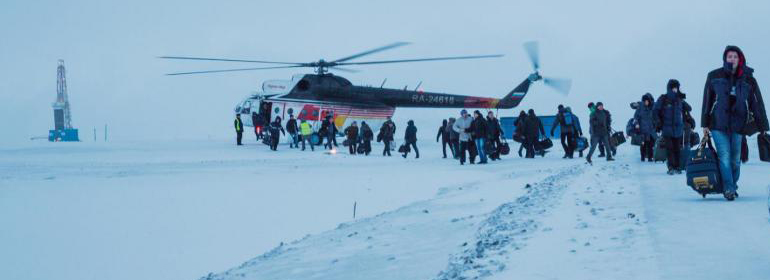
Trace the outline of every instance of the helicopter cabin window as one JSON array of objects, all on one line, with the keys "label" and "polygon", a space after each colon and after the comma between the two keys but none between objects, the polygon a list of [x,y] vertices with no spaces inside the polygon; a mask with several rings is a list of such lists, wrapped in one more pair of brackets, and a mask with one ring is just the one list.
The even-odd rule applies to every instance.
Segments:
[{"label": "helicopter cabin window", "polygon": [[288,108],[290,109],[287,109],[287,113],[290,115],[293,115],[294,112],[292,108]]}]

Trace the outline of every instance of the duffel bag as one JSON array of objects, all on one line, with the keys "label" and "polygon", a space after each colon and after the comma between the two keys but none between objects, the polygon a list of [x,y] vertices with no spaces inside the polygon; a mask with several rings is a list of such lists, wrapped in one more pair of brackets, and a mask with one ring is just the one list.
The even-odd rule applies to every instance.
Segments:
[{"label": "duffel bag", "polygon": [[701,141],[697,149],[690,151],[690,158],[686,166],[687,184],[694,190],[704,197],[708,194],[723,193],[723,187],[719,168],[719,164],[716,152],[714,149],[709,136],[707,134]]}]

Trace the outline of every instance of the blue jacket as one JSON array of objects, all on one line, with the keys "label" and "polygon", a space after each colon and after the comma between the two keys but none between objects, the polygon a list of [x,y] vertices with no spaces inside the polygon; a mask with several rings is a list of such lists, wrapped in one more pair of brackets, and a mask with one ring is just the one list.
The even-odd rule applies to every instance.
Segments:
[{"label": "blue jacket", "polygon": [[[639,125],[639,133],[644,136],[650,136],[654,138],[657,136],[656,132],[655,113],[653,109],[655,104],[654,98],[651,94],[647,93],[642,97],[642,101],[638,107],[634,115],[634,119],[635,123]],[[648,106],[644,106],[644,102],[645,100],[649,101],[650,105]]]},{"label": "blue jacket", "polygon": [[[753,69],[746,66],[745,58],[741,50],[734,46],[728,46],[724,53],[723,60],[728,51],[735,51],[739,54],[740,60],[737,73],[733,75],[728,64],[724,62],[725,66],[711,71],[708,75],[704,90],[703,103],[701,119],[701,126],[716,130],[737,133],[743,129],[750,111],[753,112],[756,122],[760,131],[768,131],[768,121],[764,104],[758,84],[753,75]],[[734,101],[731,101],[731,90],[735,89]]]},{"label": "blue jacket", "polygon": [[684,126],[684,103],[679,94],[680,93],[674,93],[670,88],[667,93],[659,97],[654,106],[653,109],[655,113],[656,123],[661,129],[663,137],[683,138]]}]

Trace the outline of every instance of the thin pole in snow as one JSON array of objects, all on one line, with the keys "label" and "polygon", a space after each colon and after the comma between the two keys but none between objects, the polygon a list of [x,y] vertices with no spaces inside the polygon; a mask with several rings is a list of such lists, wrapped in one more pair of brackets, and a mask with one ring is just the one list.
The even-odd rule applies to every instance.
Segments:
[{"label": "thin pole in snow", "polygon": [[96,128],[94,126],[93,133],[94,142],[98,141],[97,140]]},{"label": "thin pole in snow", "polygon": [[356,217],[356,212],[357,202],[354,201],[353,210],[353,219],[357,218]]},{"label": "thin pole in snow", "polygon": [[105,124],[104,129],[104,142],[107,142],[107,124]]}]

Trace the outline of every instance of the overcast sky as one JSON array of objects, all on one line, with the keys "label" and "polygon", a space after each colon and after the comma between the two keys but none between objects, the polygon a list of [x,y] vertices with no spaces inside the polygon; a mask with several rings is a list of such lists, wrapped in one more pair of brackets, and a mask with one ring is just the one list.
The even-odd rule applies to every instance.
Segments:
[{"label": "overcast sky", "polygon": [[[698,119],[706,73],[721,65],[721,54],[727,43],[742,46],[761,86],[770,81],[766,69],[770,64],[769,1],[657,1],[379,1],[82,1],[29,1],[13,0],[0,3],[0,142],[12,145],[27,142],[31,136],[44,136],[53,126],[51,103],[55,100],[57,59],[65,59],[74,127],[80,128],[82,140],[91,140],[93,128],[109,125],[112,140],[231,138],[234,105],[267,79],[289,79],[292,74],[312,71],[295,69],[187,76],[163,76],[168,72],[254,66],[250,64],[172,61],[155,58],[164,55],[199,56],[307,62],[321,59],[335,59],[397,41],[408,41],[414,44],[369,56],[363,60],[505,53],[504,58],[469,61],[430,62],[357,67],[362,73],[339,73],[357,84],[378,84],[386,77],[390,87],[414,86],[423,80],[423,90],[494,97],[502,97],[533,71],[521,46],[526,40],[540,41],[542,75],[573,78],[572,93],[566,98],[540,84],[533,86],[521,107],[500,113],[504,116],[514,115],[521,109],[533,108],[541,114],[552,114],[559,103],[571,106],[585,119],[585,103],[602,100],[617,119],[616,129],[622,128],[631,113],[628,103],[639,99],[644,92],[663,93],[668,78],[679,78]],[[413,117],[423,137],[431,137],[443,117],[457,114],[456,110],[398,109],[395,118],[401,123]]]}]

